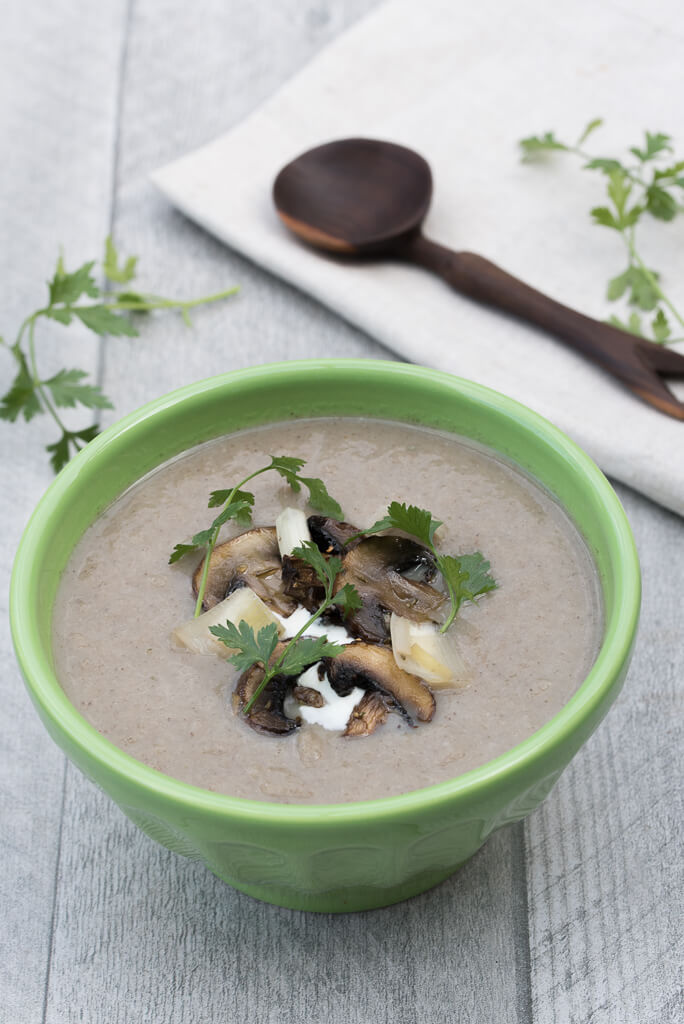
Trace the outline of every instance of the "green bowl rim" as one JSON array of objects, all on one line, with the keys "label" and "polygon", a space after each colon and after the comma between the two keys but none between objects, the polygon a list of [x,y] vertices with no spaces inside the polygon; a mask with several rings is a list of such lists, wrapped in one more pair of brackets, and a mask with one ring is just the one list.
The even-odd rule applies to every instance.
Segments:
[{"label": "green bowl rim", "polygon": [[[153,400],[116,422],[99,435],[62,470],[41,498],[26,527],[16,555],[10,587],[10,622],[17,659],[33,699],[86,756],[121,776],[127,782],[193,813],[201,810],[223,815],[286,825],[385,819],[435,806],[458,797],[481,795],[498,781],[544,757],[555,746],[564,742],[602,703],[613,684],[620,666],[628,659],[639,616],[641,586],[639,564],[632,533],[618,497],[595,462],[552,423],[515,400],[482,385],[438,370],[389,360],[333,359],[325,360],[294,360],[235,370],[187,385]],[[31,581],[34,577],[32,537],[48,526],[53,507],[64,499],[73,481],[87,463],[97,459],[111,441],[164,411],[240,381],[257,382],[263,377],[325,371],[361,372],[365,374],[407,376],[444,385],[512,419],[549,444],[581,472],[587,486],[600,501],[610,532],[610,550],[616,569],[616,587],[621,593],[596,662],[574,695],[553,718],[524,741],[494,759],[455,778],[395,796],[336,804],[286,804],[228,796],[197,787],[162,773],[131,757],[100,734],[71,704],[46,659],[30,609]]]}]

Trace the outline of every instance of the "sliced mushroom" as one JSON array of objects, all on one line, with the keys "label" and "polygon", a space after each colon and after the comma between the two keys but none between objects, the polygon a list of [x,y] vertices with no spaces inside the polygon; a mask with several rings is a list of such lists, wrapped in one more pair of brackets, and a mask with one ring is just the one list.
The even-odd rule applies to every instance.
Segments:
[{"label": "sliced mushroom", "polygon": [[353,711],[343,736],[365,736],[373,733],[378,726],[383,724],[389,713],[390,709],[387,704],[386,699],[379,691],[372,691],[368,690]]},{"label": "sliced mushroom", "polygon": [[373,691],[377,690],[386,697],[391,699],[410,724],[413,724],[412,715],[423,721],[431,721],[435,711],[435,699],[430,689],[417,677],[406,672],[397,666],[390,649],[357,641],[347,646],[334,658],[324,658],[325,669],[333,689],[342,696],[346,695],[356,686]]},{"label": "sliced mushroom", "polygon": [[[203,610],[210,609],[239,587],[247,585],[270,607],[283,616],[289,616],[296,608],[298,602],[285,593],[281,570],[281,563],[275,527],[260,527],[248,531],[217,546],[214,550],[210,560],[208,578],[203,601]],[[197,596],[204,567],[204,559],[197,568],[193,576],[193,591]]]},{"label": "sliced mushroom", "polygon": [[301,559],[287,555],[282,558],[282,578],[284,593],[298,604],[302,605],[312,613],[318,609],[325,597],[325,590],[313,567]]},{"label": "sliced mushroom", "polygon": [[325,702],[324,698],[321,692],[311,687],[296,685],[292,691],[292,695],[298,703],[304,705],[312,707],[320,708],[324,706]]},{"label": "sliced mushroom", "polygon": [[[355,586],[362,600],[362,607],[345,618],[345,625],[351,634],[372,644],[390,644],[389,613],[393,612],[414,621],[440,621],[445,594],[428,583],[436,574],[435,558],[428,549],[408,538],[387,535],[366,538],[344,556],[342,570],[335,582],[335,593],[348,582]],[[407,578],[402,572],[421,572],[423,579]]]},{"label": "sliced mushroom", "polygon": [[[301,720],[290,718],[284,713],[284,702],[290,690],[295,687],[299,676],[290,676],[282,674],[274,677],[259,695],[245,719],[252,728],[261,733],[283,735],[294,731],[301,725]],[[264,668],[260,665],[254,665],[239,677],[233,695],[235,709],[241,713],[249,703],[264,677]],[[272,665],[283,655],[287,642],[278,642],[268,664]],[[315,664],[318,658],[310,663]]]},{"label": "sliced mushroom", "polygon": [[361,542],[362,538],[360,537],[350,542],[350,538],[359,533],[358,527],[346,522],[340,522],[329,517],[312,515],[307,520],[310,533],[312,538],[322,552],[328,554],[343,555]]}]

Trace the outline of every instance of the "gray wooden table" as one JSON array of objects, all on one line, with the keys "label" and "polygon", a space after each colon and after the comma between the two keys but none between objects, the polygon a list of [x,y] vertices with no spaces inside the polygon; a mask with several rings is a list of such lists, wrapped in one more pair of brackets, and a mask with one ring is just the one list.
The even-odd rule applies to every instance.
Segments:
[{"label": "gray wooden table", "polygon": [[[644,570],[643,624],[627,686],[614,709],[537,814],[497,834],[456,876],[428,894],[387,910],[344,917],[306,915],[259,904],[145,838],[64,759],[45,734],[23,690],[13,658],[6,619],[7,586],[0,597],[2,818],[0,888],[0,1019],[8,1024],[180,1022],[477,1022],[653,1024],[681,1021],[681,800],[677,759],[681,748],[683,530],[683,521],[619,486],[635,532]],[[218,371],[283,358],[330,355],[392,358],[390,353],[313,302],[217,244],[169,208],[147,182],[150,170],[234,125],[346,26],[376,4],[374,0],[197,0],[56,0],[22,4],[4,0],[0,36],[0,203],[3,285],[0,331],[10,339],[22,316],[41,305],[60,242],[70,265],[97,254],[110,230],[123,249],[140,255],[143,283],[149,290],[193,296],[240,283],[240,297],[198,313],[193,332],[168,316],[148,322],[142,339],[113,339],[99,346],[77,328],[44,330],[40,345],[45,368],[75,365],[91,370],[117,406],[106,422],[167,390]],[[37,420],[29,427],[0,422],[0,570],[6,582],[23,524],[51,476],[42,446],[53,439],[49,423]],[[0,385],[4,391],[13,367],[0,351]]]}]

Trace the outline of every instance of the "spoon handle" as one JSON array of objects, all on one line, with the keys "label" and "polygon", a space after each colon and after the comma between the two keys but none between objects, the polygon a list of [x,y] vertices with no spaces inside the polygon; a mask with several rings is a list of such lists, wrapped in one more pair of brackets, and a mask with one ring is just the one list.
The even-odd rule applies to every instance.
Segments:
[{"label": "spoon handle", "polygon": [[684,378],[684,356],[579,313],[536,290],[481,256],[468,252],[456,252],[417,234],[410,237],[399,252],[404,258],[439,275],[456,290],[478,301],[506,311],[551,333],[613,375],[646,401],[675,418],[684,419],[684,406],[664,384],[661,375],[670,375]]}]

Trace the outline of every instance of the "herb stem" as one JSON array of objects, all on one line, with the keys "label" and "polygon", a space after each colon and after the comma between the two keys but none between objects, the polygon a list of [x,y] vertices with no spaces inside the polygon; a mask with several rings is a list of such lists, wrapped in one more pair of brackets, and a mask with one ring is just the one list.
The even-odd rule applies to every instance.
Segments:
[{"label": "herb stem", "polygon": [[[25,328],[28,324],[28,341],[29,367],[34,388],[38,393],[46,409],[65,436],[70,434],[62,421],[48,395],[38,373],[35,345],[35,326],[37,318],[43,314],[41,310],[27,319],[22,326],[17,341],[18,345]],[[77,448],[81,447],[75,439],[73,440]]]},{"label": "herb stem", "polygon": [[[146,312],[159,309],[180,309],[187,310],[198,306],[216,302],[233,295],[240,291],[237,286],[219,293],[215,293],[209,297],[190,300],[174,300],[156,296],[141,296],[139,300],[118,300],[104,304],[107,309],[114,311],[131,311]],[[81,307],[72,307],[76,310]]]},{"label": "herb stem", "polygon": [[326,594],[324,600],[318,609],[300,629],[288,642],[279,659],[270,668],[264,664],[264,677],[252,696],[243,709],[243,714],[248,715],[258,698],[272,678],[276,676],[287,655],[288,649],[300,639],[317,619],[330,607],[332,595],[332,582],[326,585]]},{"label": "herb stem", "polygon": [[[217,542],[221,527],[220,525],[213,529],[210,539],[206,546],[204,563],[194,611],[194,617],[197,618],[201,614],[203,601],[208,579],[210,561]],[[272,466],[265,466],[247,476],[233,488],[224,504],[224,508],[232,503],[238,491],[248,482],[259,475],[273,468]]]},{"label": "herb stem", "polygon": [[645,264],[639,255],[634,244],[633,236],[627,235],[625,237],[631,259],[638,265],[644,275],[648,280],[654,290],[659,296],[661,300],[668,308],[680,325],[684,328],[684,319],[667,296],[660,287],[657,280]]}]

